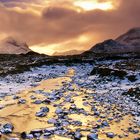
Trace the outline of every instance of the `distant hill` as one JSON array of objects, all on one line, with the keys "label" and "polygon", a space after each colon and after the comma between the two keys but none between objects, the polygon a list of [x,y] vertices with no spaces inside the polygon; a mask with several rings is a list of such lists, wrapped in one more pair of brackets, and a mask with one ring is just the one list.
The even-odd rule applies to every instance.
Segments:
[{"label": "distant hill", "polygon": [[107,54],[111,54],[128,53],[140,53],[140,28],[134,28],[130,30],[126,33],[120,36],[115,40],[111,39],[103,41],[103,42],[97,44],[91,48],[88,52],[92,52],[97,54],[102,53]]},{"label": "distant hill", "polygon": [[120,53],[131,52],[131,48],[128,46],[121,44],[118,42],[114,40],[110,39],[111,40],[107,40],[101,43],[99,43],[92,47],[90,50],[91,51],[95,53]]},{"label": "distant hill", "polygon": [[30,52],[31,51],[26,43],[21,41],[18,41],[11,37],[9,37],[5,39],[0,41],[0,54],[26,54]]},{"label": "distant hill", "polygon": [[62,56],[75,55],[80,54],[84,52],[84,50],[69,50],[71,51],[60,52],[56,52],[52,55],[55,56]]},{"label": "distant hill", "polygon": [[122,35],[117,38],[116,41],[122,44],[129,46],[131,46],[131,50],[134,52],[140,52],[140,27],[138,27],[136,28],[130,29],[129,31]]}]

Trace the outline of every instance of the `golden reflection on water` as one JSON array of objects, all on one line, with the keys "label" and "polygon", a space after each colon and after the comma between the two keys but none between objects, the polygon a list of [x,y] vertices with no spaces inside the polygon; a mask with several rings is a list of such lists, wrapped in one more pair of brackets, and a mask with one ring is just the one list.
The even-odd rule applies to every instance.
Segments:
[{"label": "golden reflection on water", "polygon": [[[53,79],[46,80],[40,83],[40,85],[34,88],[29,89],[19,94],[20,97],[27,100],[26,104],[17,104],[17,101],[12,99],[12,97],[7,97],[3,100],[0,101],[0,105],[4,105],[6,106],[4,109],[0,110],[0,123],[4,123],[9,122],[13,124],[14,126],[14,133],[9,136],[4,136],[3,135],[2,140],[6,139],[9,137],[18,137],[20,132],[26,131],[28,132],[34,129],[45,128],[53,126],[52,124],[48,124],[47,121],[50,118],[56,118],[55,109],[52,102],[50,105],[45,105],[41,104],[37,105],[32,103],[33,100],[31,100],[30,96],[33,95],[42,100],[45,98],[44,95],[39,94],[35,94],[33,91],[39,90],[43,90],[44,91],[49,92],[56,89],[60,89],[63,85],[63,83],[67,83],[71,82],[71,78],[74,74],[74,70],[69,70],[69,71],[65,77],[61,77]],[[99,131],[99,139],[104,140],[108,140],[110,139],[105,136],[105,132],[113,132],[119,134],[124,134],[124,132],[129,126],[133,126],[134,125],[132,121],[134,117],[130,116],[125,116],[122,118],[124,119],[119,122],[113,122],[110,124],[110,128],[106,128]],[[78,128],[87,129],[91,129],[95,124],[98,118],[97,118],[93,116],[86,116],[82,114],[70,114],[72,115],[67,116],[73,120],[79,120],[83,122],[82,126],[69,126],[67,127],[73,130],[74,130]],[[88,112],[90,113],[91,107],[89,106],[85,106],[84,107],[82,98],[83,99],[85,95],[83,90],[80,91],[76,90],[78,92],[76,92],[78,96],[74,97],[73,96],[74,102],[78,108],[83,108]],[[39,118],[35,116],[35,114],[42,106],[48,106],[50,110],[46,117],[43,117]],[[55,135],[55,136],[50,139],[54,140],[71,140],[68,138],[66,138]],[[129,137],[123,138],[123,140],[131,140],[139,135],[137,134],[138,135],[130,134],[129,133]],[[64,104],[64,107],[68,109],[70,107],[70,103],[66,103],[68,104]],[[59,105],[60,101],[62,103],[64,99],[63,98],[58,101],[54,103]],[[90,133],[87,131],[83,131],[82,134],[84,135]],[[121,138],[115,137],[114,140],[118,140]],[[86,140],[86,137],[83,137],[82,140]],[[76,89],[76,84],[72,86]],[[64,94],[66,95],[69,93],[67,92]],[[94,91],[90,93],[94,94]],[[100,107],[101,110],[104,107]]]}]

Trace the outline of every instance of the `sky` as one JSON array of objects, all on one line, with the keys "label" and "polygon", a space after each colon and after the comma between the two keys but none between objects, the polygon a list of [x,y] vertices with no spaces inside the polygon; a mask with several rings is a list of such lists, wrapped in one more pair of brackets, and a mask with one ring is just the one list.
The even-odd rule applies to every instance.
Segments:
[{"label": "sky", "polygon": [[105,40],[110,38],[114,39],[128,30],[134,27],[140,27],[140,0],[0,0],[0,40],[1,40],[7,37],[12,37],[18,40],[24,41],[29,45],[31,49],[40,53],[44,53],[50,55],[57,51],[58,52],[62,52],[70,50],[87,50],[97,43]]}]

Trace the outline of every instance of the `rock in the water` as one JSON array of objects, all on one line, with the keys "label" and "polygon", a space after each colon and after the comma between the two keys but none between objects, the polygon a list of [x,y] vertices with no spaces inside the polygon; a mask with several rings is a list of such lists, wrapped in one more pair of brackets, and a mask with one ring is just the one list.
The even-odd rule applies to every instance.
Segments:
[{"label": "rock in the water", "polygon": [[113,132],[109,132],[105,134],[107,135],[106,136],[110,138],[114,138],[115,136]]},{"label": "rock in the water", "polygon": [[12,132],[14,128],[12,124],[8,123],[3,125],[1,130],[0,131],[5,134],[7,134],[12,133]]},{"label": "rock in the water", "polygon": [[47,115],[47,112],[49,112],[49,108],[47,107],[42,107],[41,106],[40,111],[36,112],[36,116],[39,117],[43,117]]},{"label": "rock in the water", "polygon": [[26,102],[26,100],[24,99],[19,99],[18,102],[18,104],[25,104]]},{"label": "rock in the water", "polygon": [[87,135],[87,140],[98,140],[98,134],[94,133],[89,133],[91,134]]}]

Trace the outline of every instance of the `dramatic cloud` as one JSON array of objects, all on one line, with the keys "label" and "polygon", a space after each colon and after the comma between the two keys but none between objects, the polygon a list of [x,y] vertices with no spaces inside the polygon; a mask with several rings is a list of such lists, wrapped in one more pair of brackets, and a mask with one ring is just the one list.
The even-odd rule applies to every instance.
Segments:
[{"label": "dramatic cloud", "polygon": [[[90,48],[94,44],[100,41],[110,38],[115,38],[122,33],[133,27],[140,26],[140,7],[139,9],[140,1],[138,0],[126,0],[128,1],[121,0],[115,1],[117,0],[77,0],[78,3],[75,4],[75,0],[50,0],[32,0],[0,0],[1,4],[0,9],[0,18],[2,22],[0,22],[0,37],[3,38],[7,36],[12,36],[18,39],[26,41],[35,50],[42,52],[47,52],[53,53],[54,51],[76,49],[81,50]],[[81,2],[87,2],[87,7],[83,7]],[[110,3],[112,5],[109,7]],[[93,2],[93,8],[92,4]]]}]

